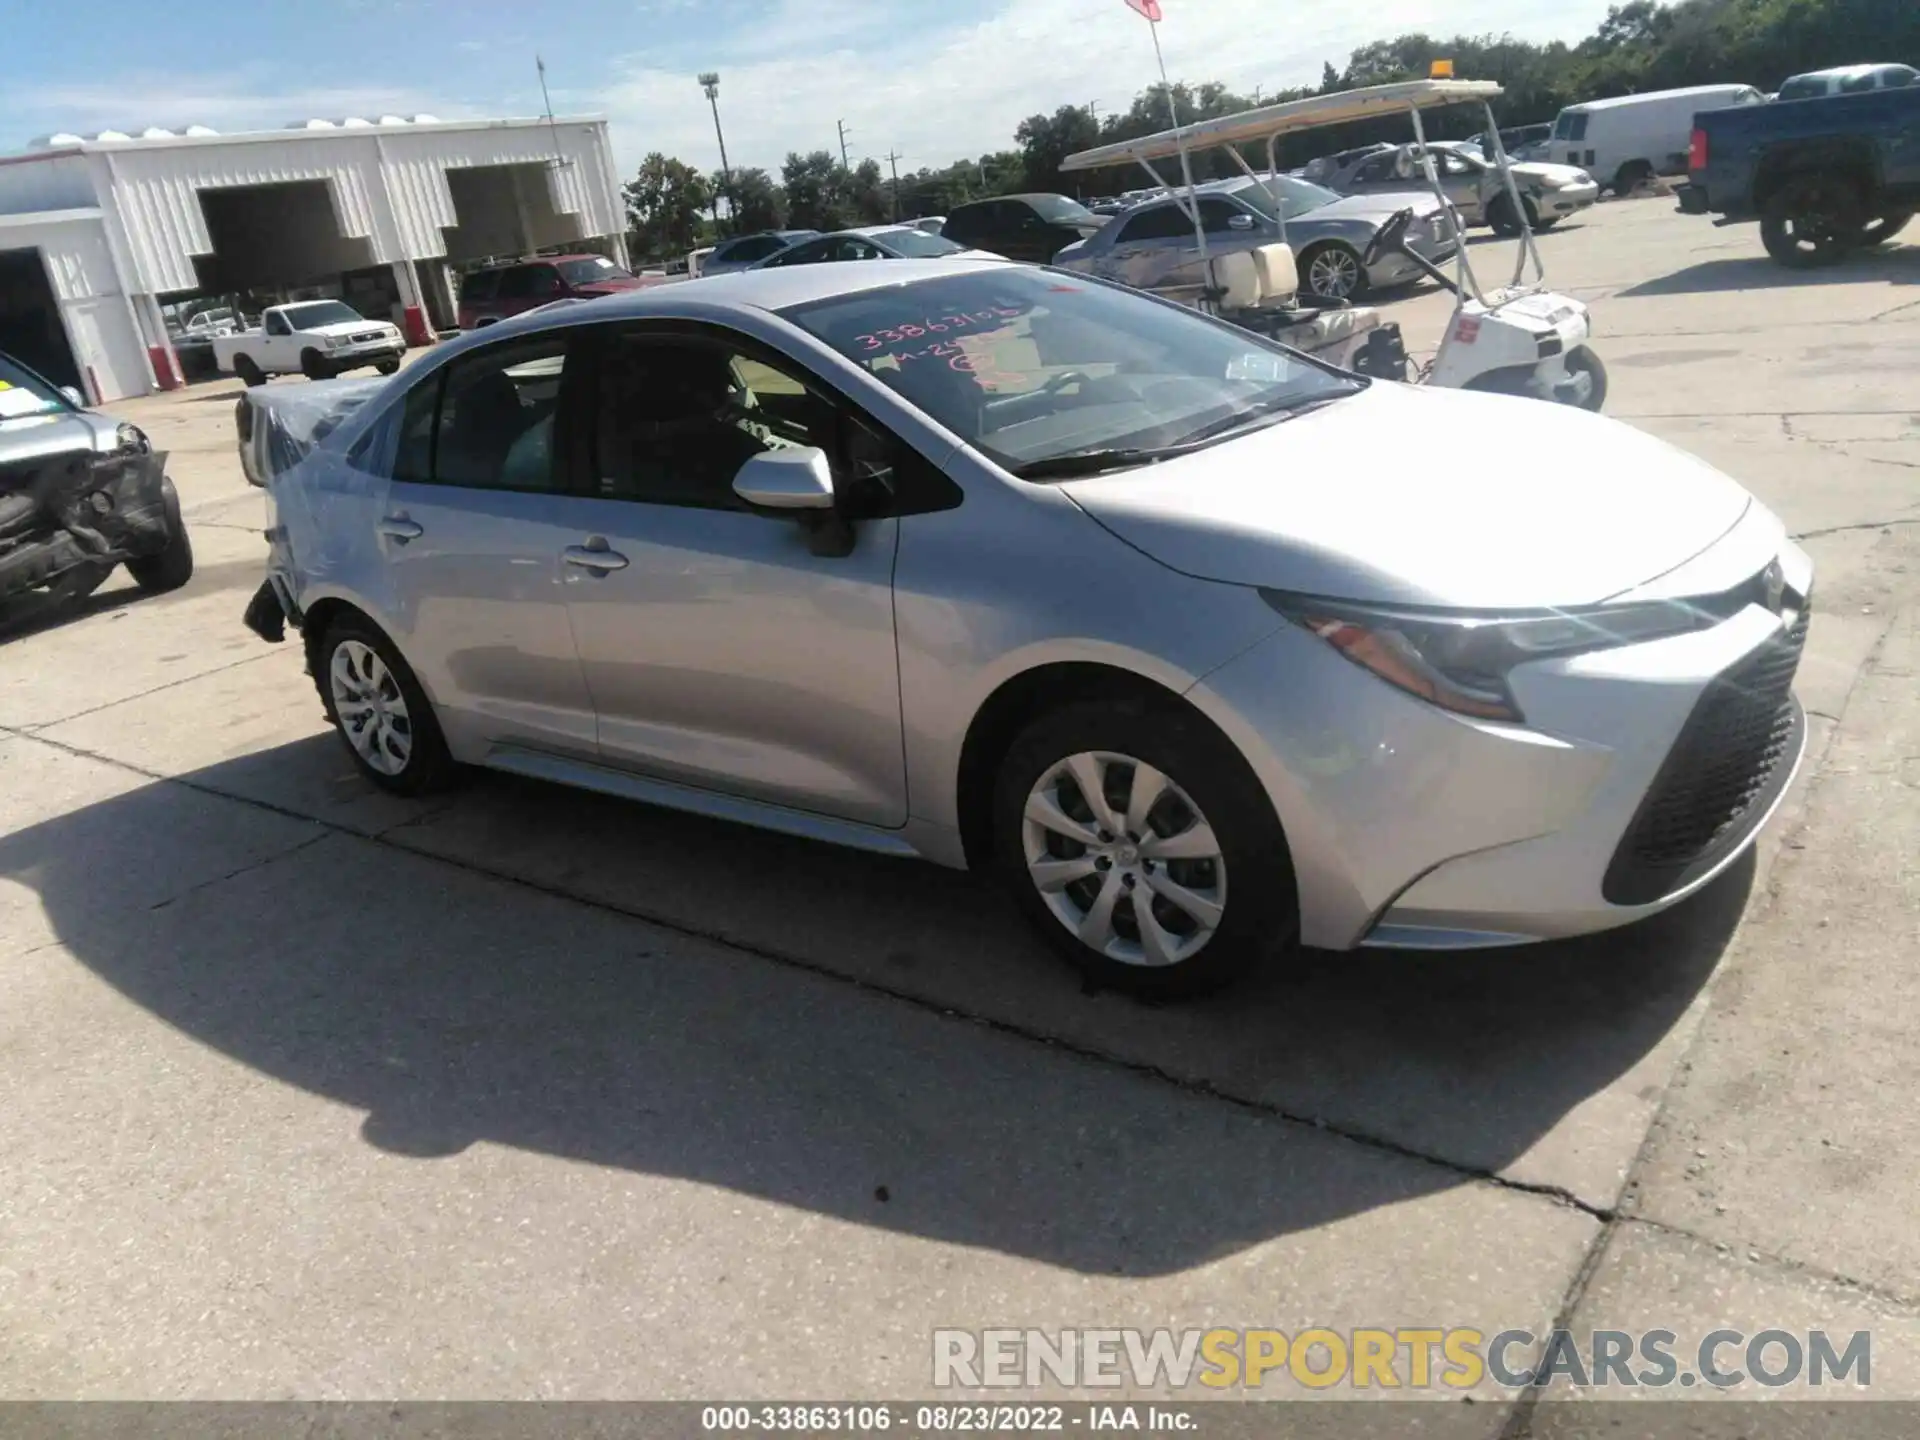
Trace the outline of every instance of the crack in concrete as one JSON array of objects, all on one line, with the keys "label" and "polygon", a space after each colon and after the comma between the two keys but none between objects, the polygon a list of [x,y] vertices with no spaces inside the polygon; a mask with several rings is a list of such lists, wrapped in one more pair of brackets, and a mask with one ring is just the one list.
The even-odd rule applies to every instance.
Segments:
[{"label": "crack in concrete", "polygon": [[323,826],[314,834],[284,849],[241,865],[225,874],[194,883],[176,894],[151,904],[148,908],[150,912],[165,909],[200,892],[277,863],[331,837],[334,832],[331,828]]},{"label": "crack in concrete", "polygon": [[[334,834],[597,911],[640,921],[664,930],[909,1005],[917,1010],[1034,1043],[1084,1061],[1163,1083],[1186,1094],[1214,1100],[1256,1116],[1319,1131],[1379,1153],[1439,1169],[1461,1180],[1482,1182],[1499,1189],[1540,1198],[1608,1223],[1616,1212],[1592,1203],[1565,1187],[1516,1179],[1364,1130],[1231,1093],[1204,1079],[1183,1075],[1155,1064],[1119,1056],[1030,1026],[954,1006],[866,978],[844,974],[811,959],[629,905],[588,897],[472,860],[427,854],[384,838],[411,820],[371,835],[273,803],[212,788],[41,735],[0,727],[0,732],[133,773],[158,783],[180,785],[185,789],[317,825],[326,833],[282,853],[287,855]],[[256,862],[234,872],[239,875],[269,862]]]},{"label": "crack in concrete", "polygon": [[1710,1248],[1723,1258],[1733,1262],[1759,1266],[1797,1278],[1806,1278],[1843,1288],[1884,1304],[1920,1314],[1920,1293],[1910,1295],[1894,1289],[1764,1250],[1750,1243],[1718,1240],[1683,1226],[1641,1215],[1623,1212],[1619,1217],[1621,1225],[1636,1225]]},{"label": "crack in concrete", "polygon": [[37,722],[24,726],[0,726],[0,730],[30,738],[47,738],[37,732],[96,714],[119,705],[131,703],[182,685],[265,659],[270,658],[273,652],[254,655],[158,685],[133,695],[123,697],[49,721]]},{"label": "crack in concrete", "polygon": [[1897,526],[1920,524],[1920,517],[1904,517],[1843,524],[1794,533],[1791,538],[1797,541],[1821,538],[1835,534],[1871,530],[1884,530]]}]

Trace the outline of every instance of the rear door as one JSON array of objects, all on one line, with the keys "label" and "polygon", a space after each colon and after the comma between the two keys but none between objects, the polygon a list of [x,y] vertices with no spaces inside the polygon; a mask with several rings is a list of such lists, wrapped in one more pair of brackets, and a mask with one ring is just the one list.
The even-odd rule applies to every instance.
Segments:
[{"label": "rear door", "polygon": [[1093,268],[1099,277],[1143,289],[1157,288],[1182,262],[1177,252],[1182,235],[1191,241],[1191,223],[1175,202],[1164,202],[1137,211],[1111,224],[1119,227],[1111,245],[1098,257]]},{"label": "rear door", "polygon": [[572,639],[560,569],[560,552],[573,540],[557,510],[578,425],[567,423],[570,338],[579,332],[568,330],[501,342],[470,351],[414,387],[406,398],[392,479],[376,527],[385,562],[394,637],[441,712],[444,722],[474,750],[506,744],[590,758],[596,751],[593,711]]}]

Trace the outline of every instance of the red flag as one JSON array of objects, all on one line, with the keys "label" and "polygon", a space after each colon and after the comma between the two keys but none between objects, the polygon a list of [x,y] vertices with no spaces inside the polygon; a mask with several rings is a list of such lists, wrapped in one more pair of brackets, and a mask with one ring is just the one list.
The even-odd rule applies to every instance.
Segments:
[{"label": "red flag", "polygon": [[1159,0],[1126,0],[1128,6],[1152,22],[1158,23],[1164,18]]}]

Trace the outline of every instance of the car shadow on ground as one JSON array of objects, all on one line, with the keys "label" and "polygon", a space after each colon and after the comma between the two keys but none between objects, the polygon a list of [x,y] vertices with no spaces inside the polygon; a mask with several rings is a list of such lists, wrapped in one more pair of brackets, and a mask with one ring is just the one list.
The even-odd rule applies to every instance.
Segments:
[{"label": "car shadow on ground", "polygon": [[1885,249],[1854,254],[1835,266],[1808,270],[1789,269],[1763,256],[1713,259],[1667,275],[1653,278],[1617,292],[1616,299],[1851,284],[1876,280],[1899,286],[1920,284],[1920,244],[1894,245]]},{"label": "car shadow on ground", "polygon": [[42,590],[0,601],[0,645],[130,606],[158,608],[223,589],[235,589],[258,584],[264,572],[260,559],[197,566],[192,580],[180,589],[153,595],[140,590],[118,569],[105,580],[103,588],[78,599],[59,599]]},{"label": "car shadow on ground", "polygon": [[[334,737],[323,734],[127,792],[0,837],[0,876],[30,890],[68,953],[169,1026],[267,1076],[365,1112],[363,1138],[386,1151],[428,1159],[488,1141],[589,1163],[690,1179],[841,1219],[1033,1258],[1088,1274],[1163,1274],[1203,1264],[1263,1241],[1467,1183],[1524,1155],[1559,1121],[1641,1062],[1695,1000],[1737,924],[1753,874],[1747,861],[1691,903],[1634,929],[1578,942],[1478,955],[1321,954],[1200,1004],[1155,1007],[1081,991],[984,884],[965,876],[522,782],[480,776],[439,808],[422,808],[372,840],[290,819],[289,776],[336,788],[346,762]],[[198,843],[233,845],[258,826],[275,827],[261,858],[184,882],[179,868]],[[635,913],[746,948],[709,947],[634,921]]]}]

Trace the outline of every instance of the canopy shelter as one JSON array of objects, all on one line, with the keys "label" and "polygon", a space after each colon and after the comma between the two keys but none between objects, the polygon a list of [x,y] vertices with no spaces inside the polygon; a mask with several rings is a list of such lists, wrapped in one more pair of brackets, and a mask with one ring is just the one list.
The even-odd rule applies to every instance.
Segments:
[{"label": "canopy shelter", "polygon": [[1415,80],[1334,93],[1262,107],[1071,154],[1059,165],[1062,171],[1073,171],[1130,163],[1143,163],[1177,156],[1184,145],[1189,151],[1266,142],[1284,134],[1463,102],[1491,100],[1503,93],[1499,83],[1488,81]]}]

